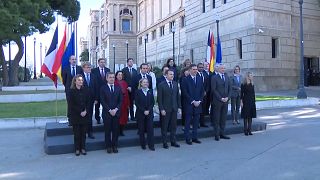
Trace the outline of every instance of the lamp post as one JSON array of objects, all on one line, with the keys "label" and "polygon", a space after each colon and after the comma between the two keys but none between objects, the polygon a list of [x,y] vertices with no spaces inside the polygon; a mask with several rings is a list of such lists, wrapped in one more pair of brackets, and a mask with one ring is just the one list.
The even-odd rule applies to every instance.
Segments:
[{"label": "lamp post", "polygon": [[307,95],[304,86],[304,49],[303,32],[303,19],[302,10],[303,0],[299,0],[300,10],[300,81],[299,88],[297,96],[298,99],[306,99],[307,97]]},{"label": "lamp post", "polygon": [[216,13],[215,17],[217,29],[217,37],[221,37],[219,35],[219,28],[220,16],[217,14]]},{"label": "lamp post", "polygon": [[36,39],[34,36],[34,75],[33,79],[37,79],[36,74]]},{"label": "lamp post", "polygon": [[145,63],[147,63],[147,42],[148,36],[146,35],[144,36],[145,48],[145,54],[144,52],[145,58]]},{"label": "lamp post", "polygon": [[114,62],[114,73],[115,71],[116,62],[115,57],[115,45],[114,44],[112,45],[113,49],[113,59],[114,57],[113,62],[114,60],[113,64]]},{"label": "lamp post", "polygon": [[25,57],[24,68],[24,82],[27,82],[27,64],[26,51],[27,53],[26,49],[27,45],[26,40],[27,39],[25,35],[25,42],[24,53]]},{"label": "lamp post", "polygon": [[[42,44],[40,41],[40,68],[42,65]],[[40,71],[40,78],[43,78],[42,71]]]},{"label": "lamp post", "polygon": [[172,35],[173,41],[172,39],[173,43],[173,59],[175,62],[175,31],[176,29],[174,25],[173,25],[171,29],[173,36]]},{"label": "lamp post", "polygon": [[127,61],[129,57],[128,56],[128,43],[129,43],[127,39],[126,42],[126,55]]},{"label": "lamp post", "polygon": [[9,41],[9,63],[8,61],[9,65],[9,79],[13,78],[12,77],[12,67],[11,54],[11,41]]}]

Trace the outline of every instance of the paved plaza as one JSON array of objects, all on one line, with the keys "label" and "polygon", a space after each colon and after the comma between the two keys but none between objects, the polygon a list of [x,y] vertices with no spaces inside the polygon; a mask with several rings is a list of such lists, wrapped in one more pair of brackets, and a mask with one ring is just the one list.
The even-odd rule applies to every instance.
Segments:
[{"label": "paved plaza", "polygon": [[73,154],[57,155],[46,155],[43,150],[43,129],[34,129],[0,130],[0,179],[126,179],[202,179],[288,179],[307,180],[320,179],[320,106],[309,106],[296,108],[262,110],[258,112],[259,118],[255,120],[269,123],[266,131],[256,133],[248,138],[242,134],[232,135],[230,140],[214,141],[213,138],[202,139],[202,144],[189,146],[182,142],[178,142],[182,145],[180,149],[174,148],[164,149],[158,144],[155,152],[143,151],[138,147],[124,148],[119,149],[119,154],[108,155],[104,150],[89,152],[87,156],[77,157]]}]

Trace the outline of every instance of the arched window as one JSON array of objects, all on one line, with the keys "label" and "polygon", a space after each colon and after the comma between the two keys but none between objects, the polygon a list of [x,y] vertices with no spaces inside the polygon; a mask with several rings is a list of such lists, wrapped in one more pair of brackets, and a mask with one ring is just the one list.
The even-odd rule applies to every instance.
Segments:
[{"label": "arched window", "polygon": [[132,30],[132,25],[133,15],[132,11],[127,8],[125,8],[120,11],[121,24],[122,26],[122,32],[131,32]]},{"label": "arched window", "polygon": [[132,11],[127,8],[124,8],[124,9],[120,11],[120,16],[125,15],[133,16],[133,15]]}]

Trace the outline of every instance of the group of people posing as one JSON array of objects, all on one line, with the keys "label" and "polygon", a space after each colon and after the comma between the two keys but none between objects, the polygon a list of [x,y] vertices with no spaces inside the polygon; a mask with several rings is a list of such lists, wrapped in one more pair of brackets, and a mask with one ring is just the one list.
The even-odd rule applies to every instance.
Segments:
[{"label": "group of people posing", "polygon": [[240,114],[244,121],[244,135],[251,135],[252,118],[256,118],[255,96],[252,73],[248,72],[243,78],[240,73],[240,66],[235,66],[233,76],[226,75],[224,64],[216,64],[214,73],[209,71],[209,64],[205,62],[196,65],[187,60],[183,63],[180,75],[173,59],[168,59],[167,63],[162,67],[162,75],[157,78],[153,72],[151,64],[143,63],[139,66],[139,72],[133,67],[134,61],[131,57],[127,61],[127,67],[115,73],[106,68],[104,57],[98,60],[99,67],[91,69],[91,64],[87,62],[83,63],[81,67],[76,65],[76,57],[72,55],[69,59],[70,65],[62,73],[68,107],[68,113],[69,125],[73,127],[75,151],[77,157],[81,154],[86,155],[86,134],[90,138],[94,139],[92,124],[93,110],[97,124],[101,124],[100,109],[102,104],[102,116],[105,132],[105,145],[107,153],[118,153],[118,136],[124,136],[124,129],[129,119],[137,122],[141,148],[145,150],[148,145],[149,150],[154,151],[154,131],[153,126],[155,100],[158,104],[163,148],[169,149],[169,142],[172,147],[179,148],[176,137],[178,111],[181,111],[186,144],[201,143],[198,138],[197,131],[199,127],[209,127],[205,123],[205,116],[210,115],[211,122],[214,129],[214,137],[216,141],[223,139],[230,139],[225,133],[225,128],[229,102],[231,98],[231,112],[234,125],[239,124]]}]

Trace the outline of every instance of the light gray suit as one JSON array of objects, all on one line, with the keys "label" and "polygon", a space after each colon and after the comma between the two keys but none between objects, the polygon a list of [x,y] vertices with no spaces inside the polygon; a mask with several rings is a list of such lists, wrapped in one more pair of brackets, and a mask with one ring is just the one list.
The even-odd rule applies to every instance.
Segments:
[{"label": "light gray suit", "polygon": [[234,75],[230,77],[232,90],[231,95],[231,112],[233,120],[238,120],[239,118],[240,100],[240,94],[241,90],[240,89],[241,85],[242,77],[240,74],[238,79],[236,75],[235,77]]}]

